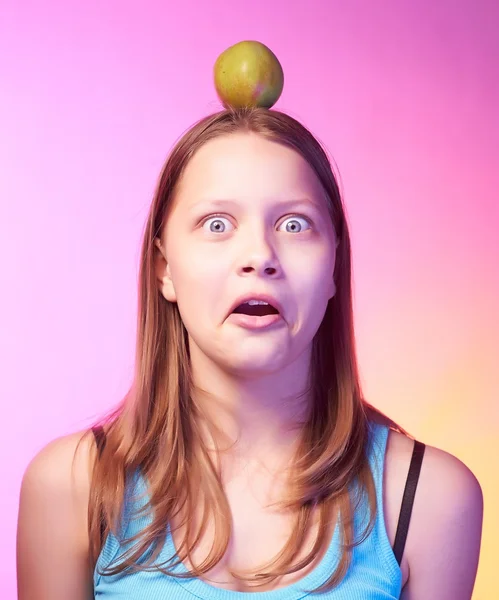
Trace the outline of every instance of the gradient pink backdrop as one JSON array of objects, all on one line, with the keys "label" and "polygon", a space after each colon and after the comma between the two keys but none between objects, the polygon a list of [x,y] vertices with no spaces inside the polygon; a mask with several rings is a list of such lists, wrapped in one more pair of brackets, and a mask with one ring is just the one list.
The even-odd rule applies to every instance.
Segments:
[{"label": "gradient pink backdrop", "polygon": [[486,495],[482,553],[474,600],[496,598],[496,541],[499,537],[497,460],[499,456],[499,199],[499,12],[497,1],[296,1],[123,2],[3,1],[0,8],[0,200],[1,320],[0,359],[2,383],[0,598],[15,599],[15,539],[19,488],[23,472],[33,455],[51,439],[85,427],[94,417],[120,400],[131,382],[135,336],[136,286],[141,231],[161,165],[175,140],[197,119],[220,108],[212,82],[212,66],[220,51],[242,39],[256,39],[269,45],[281,60],[285,74],[284,92],[276,107],[300,119],[324,142],[338,165],[350,221],[353,246],[355,304],[360,366],[367,397],[422,440],[452,452],[473,469]]}]

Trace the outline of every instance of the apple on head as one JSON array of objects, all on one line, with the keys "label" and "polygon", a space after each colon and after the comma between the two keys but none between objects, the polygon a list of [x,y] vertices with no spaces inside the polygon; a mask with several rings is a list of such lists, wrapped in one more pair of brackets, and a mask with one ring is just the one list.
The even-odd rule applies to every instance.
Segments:
[{"label": "apple on head", "polygon": [[255,41],[242,41],[226,49],[217,59],[214,68],[215,88],[220,99],[225,108],[262,107],[269,108],[276,103],[282,92],[284,81],[283,70],[279,61],[272,51],[262,43]]}]

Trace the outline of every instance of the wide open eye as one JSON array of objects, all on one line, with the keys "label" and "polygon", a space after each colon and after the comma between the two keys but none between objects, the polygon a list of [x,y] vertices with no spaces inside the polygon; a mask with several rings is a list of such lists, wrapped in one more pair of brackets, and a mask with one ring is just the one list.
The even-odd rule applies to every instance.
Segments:
[{"label": "wide open eye", "polygon": [[292,216],[287,218],[280,224],[279,228],[285,225],[285,231],[291,233],[299,233],[311,227],[310,221],[304,217],[296,216]]},{"label": "wide open eye", "polygon": [[203,228],[211,233],[225,233],[228,228],[226,224],[230,227],[233,227],[229,220],[225,217],[219,216],[213,216],[205,220],[202,225]]}]

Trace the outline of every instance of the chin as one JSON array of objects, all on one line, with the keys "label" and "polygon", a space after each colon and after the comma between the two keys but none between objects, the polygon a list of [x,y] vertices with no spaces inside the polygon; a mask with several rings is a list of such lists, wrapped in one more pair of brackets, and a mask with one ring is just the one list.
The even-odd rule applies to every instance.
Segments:
[{"label": "chin", "polygon": [[253,357],[247,355],[239,357],[236,355],[230,356],[230,361],[223,365],[221,365],[223,369],[234,375],[245,378],[256,378],[271,375],[282,369],[285,365],[279,360],[274,357],[265,357],[260,355]]}]

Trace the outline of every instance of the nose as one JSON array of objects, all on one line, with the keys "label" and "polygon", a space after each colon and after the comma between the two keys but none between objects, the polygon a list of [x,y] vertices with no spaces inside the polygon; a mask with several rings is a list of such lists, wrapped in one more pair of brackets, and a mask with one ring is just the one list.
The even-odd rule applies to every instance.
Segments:
[{"label": "nose", "polygon": [[242,254],[238,271],[242,275],[247,275],[252,273],[264,277],[266,276],[279,277],[282,271],[278,256],[273,246],[265,236],[257,236],[253,235],[246,245],[246,249]]}]

